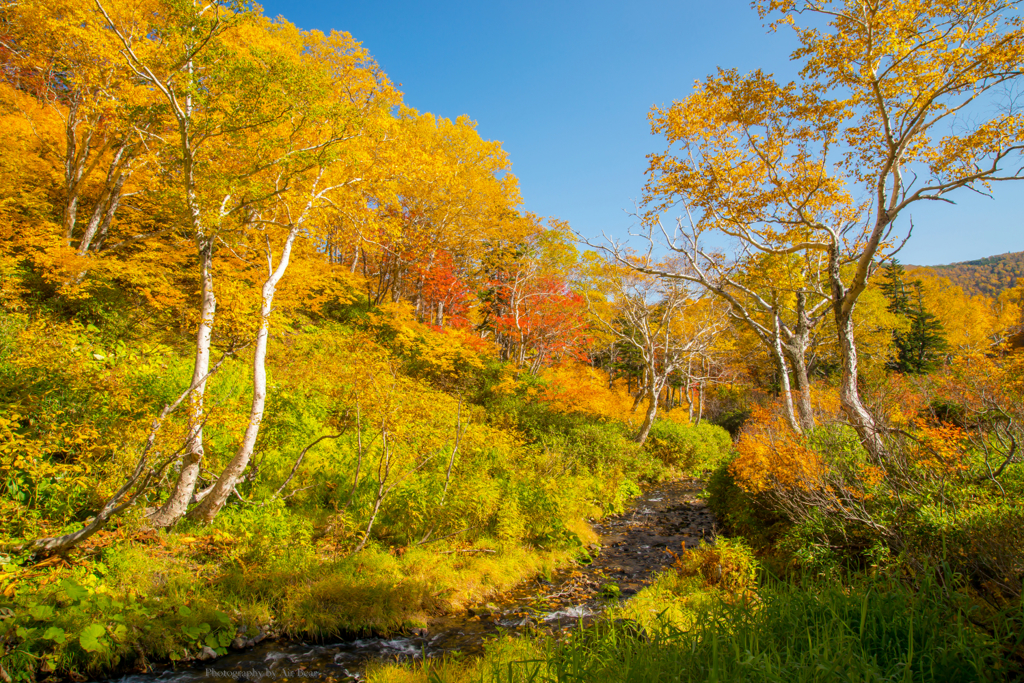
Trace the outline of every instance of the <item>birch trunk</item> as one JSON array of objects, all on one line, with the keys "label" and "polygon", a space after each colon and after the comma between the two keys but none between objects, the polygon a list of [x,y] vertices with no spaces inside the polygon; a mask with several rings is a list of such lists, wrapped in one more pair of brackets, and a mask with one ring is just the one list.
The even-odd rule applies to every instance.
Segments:
[{"label": "birch trunk", "polygon": [[[291,251],[300,226],[296,224],[290,230],[277,268],[268,273],[268,278],[262,288],[261,318],[256,338],[253,361],[253,396],[248,424],[242,441],[235,455],[225,468],[212,488],[199,504],[189,514],[190,518],[205,523],[210,523],[222,508],[233,491],[252,456],[265,410],[266,394],[266,373],[265,364],[269,332],[269,323],[276,287],[288,267]],[[268,267],[272,257],[268,251]]]},{"label": "birch trunk", "polygon": [[803,431],[796,417],[789,375],[789,370],[781,341],[779,317],[776,312],[774,318],[773,341],[772,351],[782,386],[782,397],[784,402],[786,422],[796,434],[802,434]]},{"label": "birch trunk", "polygon": [[814,428],[815,422],[808,368],[806,360],[806,350],[809,344],[809,337],[811,325],[806,307],[806,296],[805,292],[798,292],[797,297],[797,322],[795,330],[788,344],[790,358],[797,387],[797,412],[799,421],[803,430],[807,431]]},{"label": "birch trunk", "polygon": [[801,347],[788,354],[792,366],[794,379],[796,384],[796,407],[797,417],[802,429],[806,431],[815,428],[815,419],[809,378],[805,355]]},{"label": "birch trunk", "polygon": [[189,429],[186,439],[186,445],[178,477],[173,490],[164,505],[149,515],[150,523],[157,527],[169,527],[184,516],[192,500],[204,453],[203,437],[204,413],[204,397],[209,368],[213,325],[216,308],[213,277],[213,252],[211,240],[204,240],[199,249],[201,276],[201,308],[196,340],[196,349],[192,382],[193,389],[189,397]]},{"label": "birch trunk", "polygon": [[853,322],[853,308],[855,300],[845,289],[842,282],[839,265],[838,250],[834,245],[830,252],[830,260],[829,271],[833,296],[832,298],[842,364],[842,372],[840,386],[840,400],[843,411],[854,428],[866,450],[875,462],[884,462],[887,458],[887,450],[881,438],[876,421],[864,405],[859,394],[858,379],[858,359],[855,342]]},{"label": "birch trunk", "polygon": [[661,390],[654,381],[649,381],[647,387],[647,393],[648,405],[644,421],[634,440],[639,444],[644,444],[648,436],[656,416],[658,408],[658,396]]},{"label": "birch trunk", "polygon": [[126,154],[130,154],[128,142],[123,142],[119,146],[110,165],[102,192],[95,205],[94,210],[79,242],[76,252],[78,256],[86,256],[102,226],[109,225],[120,201],[123,187],[127,177],[123,163]]}]

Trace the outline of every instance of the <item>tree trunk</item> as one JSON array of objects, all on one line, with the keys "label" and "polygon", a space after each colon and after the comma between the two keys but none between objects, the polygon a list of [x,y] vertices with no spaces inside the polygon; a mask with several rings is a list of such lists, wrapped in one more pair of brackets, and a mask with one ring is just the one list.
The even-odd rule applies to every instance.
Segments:
[{"label": "tree trunk", "polygon": [[801,349],[788,354],[792,367],[796,388],[796,407],[797,417],[802,430],[807,431],[815,427],[815,419],[810,386],[805,356]]},{"label": "tree trunk", "polygon": [[802,430],[807,431],[813,429],[815,425],[815,420],[808,369],[806,361],[806,352],[810,330],[810,325],[806,309],[806,294],[800,291],[797,295],[797,323],[795,332],[788,346],[798,393],[797,400],[797,411]]},{"label": "tree trunk", "polygon": [[201,277],[201,308],[196,340],[196,350],[192,383],[193,389],[189,398],[189,430],[186,439],[186,446],[178,477],[171,495],[163,505],[149,516],[150,523],[157,527],[169,527],[183,517],[192,500],[204,453],[203,437],[204,413],[204,397],[209,368],[213,325],[216,308],[213,277],[213,251],[212,240],[207,239],[200,242],[199,249]]},{"label": "tree trunk", "polygon": [[660,392],[660,388],[656,386],[656,382],[650,381],[647,386],[647,394],[648,406],[644,421],[634,440],[639,444],[644,444],[648,436],[656,416],[658,408],[658,396]]},{"label": "tree trunk", "polygon": [[66,242],[70,247],[73,237],[74,230],[77,220],[77,214],[81,182],[89,147],[89,138],[85,140],[82,145],[83,149],[79,149],[77,138],[79,104],[77,98],[73,98],[68,110],[67,119],[65,123],[65,156],[64,160],[65,192],[62,220]]},{"label": "tree trunk", "polygon": [[772,349],[774,358],[782,387],[782,396],[784,404],[786,421],[792,431],[799,435],[803,433],[800,425],[796,418],[787,362],[781,342],[780,323],[777,312],[774,316],[773,341]]},{"label": "tree trunk", "polygon": [[842,363],[842,373],[840,385],[840,400],[843,411],[858,434],[863,445],[875,462],[884,462],[887,458],[887,451],[879,433],[875,419],[863,404],[859,393],[857,369],[858,361],[854,335],[853,318],[853,304],[847,305],[846,294],[841,278],[837,248],[834,245],[830,251],[830,277],[833,295],[832,299]]},{"label": "tree trunk", "polygon": [[126,174],[123,165],[125,155],[129,153],[129,145],[127,141],[120,144],[109,167],[103,189],[80,241],[76,252],[78,256],[85,256],[104,223],[109,224],[118,205],[126,178]]},{"label": "tree trunk", "polygon": [[[266,373],[265,364],[269,333],[269,323],[276,287],[288,267],[292,246],[301,226],[297,223],[291,229],[285,242],[280,261],[277,268],[268,273],[268,278],[262,289],[261,317],[255,343],[253,363],[253,395],[249,421],[241,444],[235,455],[225,468],[208,494],[190,514],[190,518],[207,524],[211,522],[226,503],[251,459],[259,432],[265,408],[266,396]],[[271,264],[271,255],[268,248],[268,268]]]}]

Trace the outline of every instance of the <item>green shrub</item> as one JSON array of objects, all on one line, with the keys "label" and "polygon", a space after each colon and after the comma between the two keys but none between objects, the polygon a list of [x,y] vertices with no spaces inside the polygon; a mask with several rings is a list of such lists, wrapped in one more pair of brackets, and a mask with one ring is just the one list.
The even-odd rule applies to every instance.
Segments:
[{"label": "green shrub", "polygon": [[695,426],[683,425],[662,418],[653,424],[646,446],[652,454],[666,465],[694,475],[713,470],[730,456],[732,443],[729,435],[723,428],[705,422]]},{"label": "green shrub", "polygon": [[716,587],[732,592],[741,592],[755,587],[758,565],[750,548],[741,539],[730,539],[719,536],[712,545],[702,541],[696,549],[687,551],[680,555],[674,566],[682,577],[698,577],[705,587]]}]

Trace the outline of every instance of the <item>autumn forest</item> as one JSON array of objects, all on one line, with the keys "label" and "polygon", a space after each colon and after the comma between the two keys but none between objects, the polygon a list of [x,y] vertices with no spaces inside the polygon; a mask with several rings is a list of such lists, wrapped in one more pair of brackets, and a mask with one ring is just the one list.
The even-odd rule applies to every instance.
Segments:
[{"label": "autumn forest", "polygon": [[902,248],[929,237],[927,225],[911,225],[915,208],[972,193],[1020,192],[1024,118],[1014,103],[1024,69],[1024,26],[1015,0],[761,0],[753,5],[768,30],[797,36],[795,80],[723,67],[648,115],[655,146],[628,236],[593,238],[579,226],[530,212],[502,143],[484,139],[468,116],[452,120],[415,110],[355,36],[304,30],[235,0],[18,0],[0,3],[0,679],[3,683],[70,680],[193,681],[235,678],[407,681],[1004,681],[1024,678],[1024,284],[1021,252],[939,267],[903,265]]}]

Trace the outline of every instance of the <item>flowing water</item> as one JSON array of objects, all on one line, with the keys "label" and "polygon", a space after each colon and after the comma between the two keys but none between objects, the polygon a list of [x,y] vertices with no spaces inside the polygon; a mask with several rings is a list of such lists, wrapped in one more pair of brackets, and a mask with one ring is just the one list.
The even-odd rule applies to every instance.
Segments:
[{"label": "flowing water", "polygon": [[619,599],[627,598],[649,584],[657,573],[674,562],[673,552],[696,546],[703,539],[714,539],[714,517],[699,498],[700,483],[692,480],[678,480],[655,486],[636,499],[624,514],[607,517],[592,527],[600,536],[600,552],[595,552],[591,564],[568,567],[549,578],[528,581],[482,605],[434,619],[416,634],[399,637],[371,637],[317,644],[294,641],[266,641],[251,649],[183,667],[114,679],[120,683],[194,683],[220,681],[226,678],[268,681],[291,681],[306,678],[322,681],[359,681],[369,661],[391,661],[423,657],[435,657],[454,652],[479,653],[485,640],[501,632],[538,631],[557,632],[591,620],[615,601],[602,588],[610,583],[619,586]]}]

